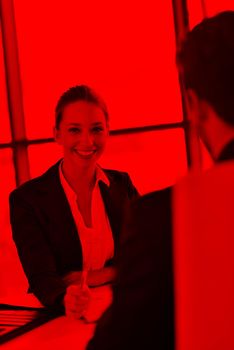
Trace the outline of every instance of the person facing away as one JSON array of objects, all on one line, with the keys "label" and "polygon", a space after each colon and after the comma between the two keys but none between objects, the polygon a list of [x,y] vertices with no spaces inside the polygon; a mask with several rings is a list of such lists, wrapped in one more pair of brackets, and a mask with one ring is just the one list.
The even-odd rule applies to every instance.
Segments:
[{"label": "person facing away", "polygon": [[[138,194],[127,173],[111,170],[102,169],[97,162],[104,151],[109,131],[109,118],[107,108],[103,100],[89,86],[82,85],[72,87],[61,96],[56,106],[54,135],[56,142],[63,147],[63,158],[47,170],[44,174],[21,185],[10,194],[10,215],[13,238],[17,248],[19,257],[28,280],[30,291],[47,307],[64,311],[68,314],[78,318],[82,316],[90,301],[89,287],[99,286],[112,281],[115,275],[114,264],[115,252],[124,215],[125,209]],[[74,285],[81,285],[84,273],[87,277],[87,288],[70,288]]]},{"label": "person facing away", "polygon": [[[125,226],[123,238],[117,259],[117,278],[113,288],[113,300],[112,304],[99,321],[93,337],[88,345],[86,350],[100,350],[155,349],[159,350],[175,349],[174,301],[172,241],[172,210],[171,201],[172,187],[143,196],[135,202]],[[211,18],[206,19],[189,32],[177,55],[178,67],[182,74],[190,105],[192,121],[216,162],[234,161],[234,15],[234,11],[228,11]]]}]

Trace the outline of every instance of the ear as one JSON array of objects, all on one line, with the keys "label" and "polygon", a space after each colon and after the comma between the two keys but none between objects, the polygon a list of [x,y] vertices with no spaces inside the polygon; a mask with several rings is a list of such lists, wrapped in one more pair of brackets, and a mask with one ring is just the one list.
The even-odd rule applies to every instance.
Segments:
[{"label": "ear", "polygon": [[188,118],[190,122],[194,123],[196,125],[198,122],[200,118],[201,106],[201,100],[193,89],[187,89],[186,91],[186,95],[185,97],[187,110],[188,114]]},{"label": "ear", "polygon": [[191,111],[197,110],[199,108],[200,100],[196,93],[193,89],[187,89],[186,92],[186,97],[188,110]]},{"label": "ear", "polygon": [[53,129],[54,138],[56,142],[60,145],[61,145],[61,131],[55,127]]}]

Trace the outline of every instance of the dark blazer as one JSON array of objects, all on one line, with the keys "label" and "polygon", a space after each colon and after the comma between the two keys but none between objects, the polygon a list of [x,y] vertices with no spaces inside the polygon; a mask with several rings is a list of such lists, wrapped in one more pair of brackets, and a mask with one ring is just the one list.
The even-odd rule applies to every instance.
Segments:
[{"label": "dark blazer", "polygon": [[[67,199],[60,182],[59,175],[59,162],[42,175],[25,183],[15,190],[10,195],[10,217],[11,221],[13,238],[15,242],[22,265],[29,282],[30,289],[45,306],[53,306],[59,301],[65,292],[65,286],[61,277],[71,271],[82,270],[82,250],[78,232]],[[114,240],[116,248],[123,220],[125,209],[133,198],[137,196],[137,191],[133,185],[127,173],[111,170],[103,170],[111,182],[109,187],[100,180],[99,184],[105,207],[111,226]]]},{"label": "dark blazer", "polygon": [[[135,202],[126,224],[120,249],[117,258],[118,277],[113,290],[114,295],[112,304],[99,321],[94,336],[88,345],[87,350],[127,350],[131,349],[138,350],[146,349],[169,350],[174,349],[175,338],[174,323],[174,308],[172,230],[172,208],[171,204],[172,188],[168,188],[161,191],[151,193],[142,197]],[[222,151],[217,161],[234,160],[234,139]]]},{"label": "dark blazer", "polygon": [[166,350],[173,349],[174,337],[174,326],[173,287],[171,210],[171,188],[145,195],[133,205],[131,214],[126,224],[117,258],[118,275],[116,283],[113,288],[113,303],[99,321],[93,338],[89,344],[86,350],[127,350],[132,349],[136,350],[149,349]]}]

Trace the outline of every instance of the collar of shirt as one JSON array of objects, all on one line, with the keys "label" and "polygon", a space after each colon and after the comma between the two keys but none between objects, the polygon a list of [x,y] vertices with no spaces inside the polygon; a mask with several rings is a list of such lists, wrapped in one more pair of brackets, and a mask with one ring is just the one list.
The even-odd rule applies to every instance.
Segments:
[{"label": "collar of shirt", "polygon": [[220,153],[218,158],[217,159],[218,163],[219,162],[227,160],[233,160],[234,158],[234,139],[231,140],[231,141],[227,143]]},{"label": "collar of shirt", "polygon": [[[62,169],[62,165],[63,161],[61,161],[59,165],[59,175],[61,184],[68,198],[77,200],[77,195],[67,181],[63,173]],[[98,185],[99,181],[101,181],[105,183],[108,187],[110,186],[110,182],[108,178],[104,172],[98,164],[96,167],[96,175],[95,173],[96,179],[94,187],[94,188]]]}]

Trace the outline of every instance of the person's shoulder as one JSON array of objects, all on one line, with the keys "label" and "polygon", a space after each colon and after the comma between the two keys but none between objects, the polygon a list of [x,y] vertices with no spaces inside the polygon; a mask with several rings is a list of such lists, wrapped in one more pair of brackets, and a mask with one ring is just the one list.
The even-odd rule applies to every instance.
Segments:
[{"label": "person's shoulder", "polygon": [[125,188],[129,188],[133,187],[132,182],[132,181],[129,174],[126,172],[113,169],[106,169],[102,168],[103,171],[109,180],[112,185],[120,186]]},{"label": "person's shoulder", "polygon": [[162,200],[165,201],[165,202],[170,200],[171,199],[172,191],[172,187],[167,187],[156,191],[150,192],[142,196],[136,201],[136,205],[143,206],[153,205],[155,204],[157,205],[161,199]]},{"label": "person's shoulder", "polygon": [[108,178],[118,180],[122,180],[128,178],[129,178],[129,174],[126,172],[113,169],[108,169],[102,168],[102,169],[107,176]]},{"label": "person's shoulder", "polygon": [[155,239],[157,237],[163,237],[163,235],[168,236],[168,232],[170,235],[171,225],[171,200],[172,188],[167,186],[167,188],[160,190],[148,193],[134,200],[131,204],[131,208],[128,213],[125,225],[125,230],[122,236],[122,243],[127,242],[132,239],[135,239],[136,236],[141,238],[145,240],[146,239],[141,237],[152,237],[152,242],[156,242]]},{"label": "person's shoulder", "polygon": [[136,214],[136,216],[138,212],[143,213],[148,216],[157,211],[162,211],[162,209],[168,210],[169,209],[171,205],[172,187],[168,187],[152,192],[148,193],[138,198],[134,201],[132,205],[132,209]]},{"label": "person's shoulder", "polygon": [[16,195],[20,195],[33,193],[44,188],[48,188],[48,183],[49,181],[53,181],[54,177],[58,175],[59,163],[61,162],[59,161],[48,169],[42,174],[25,182],[19,186],[10,193],[10,198],[15,196]]}]

